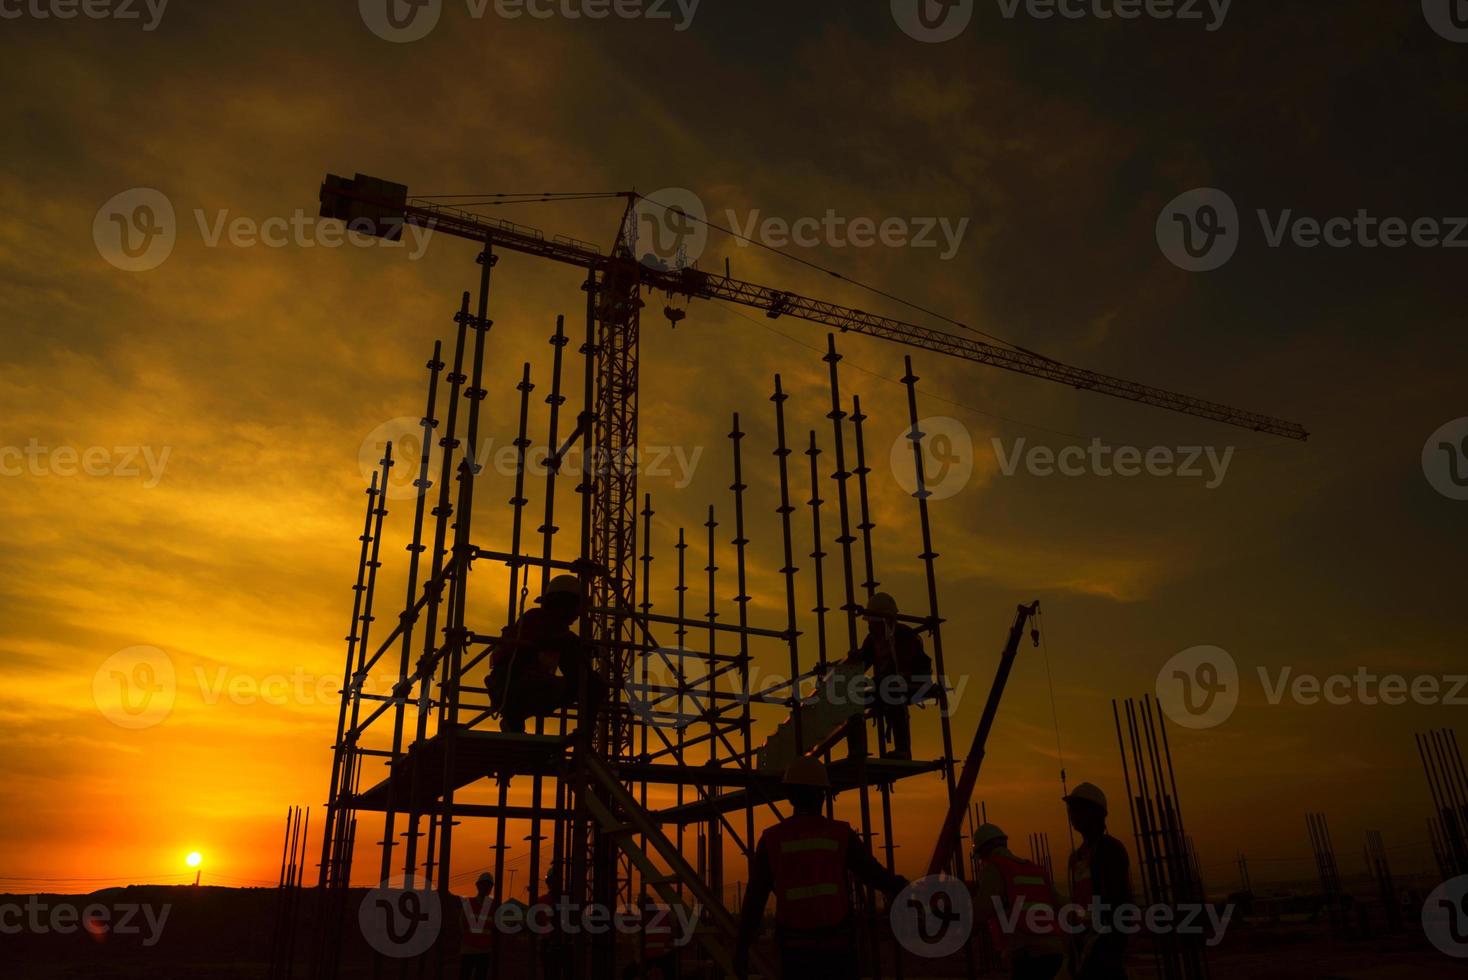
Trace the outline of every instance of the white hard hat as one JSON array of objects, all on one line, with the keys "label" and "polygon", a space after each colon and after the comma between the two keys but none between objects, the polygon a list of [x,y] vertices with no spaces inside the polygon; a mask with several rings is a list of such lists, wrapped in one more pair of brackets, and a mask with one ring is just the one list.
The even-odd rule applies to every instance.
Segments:
[{"label": "white hard hat", "polygon": [[878,592],[871,596],[865,608],[865,615],[874,617],[895,618],[899,611],[895,598],[887,592]]},{"label": "white hard hat", "polygon": [[544,594],[547,596],[555,594],[568,594],[580,597],[584,596],[580,580],[576,575],[563,574],[552,577],[549,581]]},{"label": "white hard hat", "polygon": [[819,760],[806,756],[799,756],[791,763],[784,773],[783,781],[785,785],[800,785],[829,789],[831,785],[826,768]]},{"label": "white hard hat", "polygon": [[981,850],[990,844],[1007,842],[1008,838],[1006,833],[999,827],[991,823],[986,823],[979,827],[975,832],[973,837],[975,849]]},{"label": "white hard hat", "polygon": [[1103,814],[1108,812],[1107,800],[1103,791],[1093,783],[1085,782],[1076,786],[1068,795],[1063,798],[1065,802],[1084,802],[1099,807]]},{"label": "white hard hat", "polygon": [[486,871],[477,877],[477,884],[487,884],[492,886],[495,880],[493,875],[490,872]]}]

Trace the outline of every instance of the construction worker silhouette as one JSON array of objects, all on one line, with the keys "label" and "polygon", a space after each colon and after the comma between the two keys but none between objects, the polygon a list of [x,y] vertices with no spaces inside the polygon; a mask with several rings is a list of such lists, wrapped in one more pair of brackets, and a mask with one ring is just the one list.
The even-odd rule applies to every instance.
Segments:
[{"label": "construction worker silhouette", "polygon": [[[886,727],[892,742],[887,758],[912,759],[908,705],[925,697],[931,685],[931,662],[916,631],[898,621],[898,605],[891,595],[883,592],[872,595],[864,611],[868,632],[860,648],[848,659],[871,669],[874,684],[872,707],[878,721]],[[848,739],[849,753],[853,756],[866,755],[866,729],[858,721],[852,723]]]},{"label": "construction worker silhouette", "polygon": [[488,980],[492,966],[495,935],[495,916],[497,911],[493,901],[494,876],[486,871],[476,880],[476,896],[462,903],[460,911],[460,980]]},{"label": "construction worker silhouette", "polygon": [[589,648],[572,629],[584,610],[585,599],[580,580],[574,575],[559,575],[550,580],[537,608],[528,609],[517,621],[509,625],[493,644],[487,681],[491,707],[499,715],[501,732],[524,733],[526,720],[555,714],[563,707],[578,706],[578,731],[588,735],[594,730],[595,715],[605,695],[605,684],[593,669]]},{"label": "construction worker silhouette", "polygon": [[844,980],[861,976],[850,893],[853,881],[875,887],[892,897],[908,885],[907,880],[886,870],[873,856],[867,844],[848,823],[826,817],[822,811],[831,787],[825,767],[817,760],[802,756],[790,765],[784,776],[794,814],[765,830],[758,843],[742,910],[734,963],[739,977],[747,976],[749,949],[761,930],[765,906],[772,891],[776,899],[776,936],[783,977],[810,980],[829,977]]},{"label": "construction worker silhouette", "polygon": [[1082,837],[1082,845],[1069,858],[1071,901],[1082,909],[1081,915],[1086,927],[1072,951],[1071,973],[1078,980],[1125,980],[1127,936],[1115,928],[1113,920],[1118,908],[1132,904],[1128,853],[1123,843],[1106,833],[1107,801],[1103,790],[1090,783],[1082,783],[1064,798],[1070,823]]},{"label": "construction worker silhouette", "polygon": [[[1063,945],[1056,920],[1059,904],[1050,877],[1043,868],[1014,854],[1008,847],[1008,837],[1002,829],[992,824],[984,824],[974,834],[974,845],[981,862],[974,905],[976,923],[987,922],[995,946],[1009,966],[1013,980],[1052,980],[1064,964]],[[1006,920],[1014,923],[1012,928],[1005,926]]]}]

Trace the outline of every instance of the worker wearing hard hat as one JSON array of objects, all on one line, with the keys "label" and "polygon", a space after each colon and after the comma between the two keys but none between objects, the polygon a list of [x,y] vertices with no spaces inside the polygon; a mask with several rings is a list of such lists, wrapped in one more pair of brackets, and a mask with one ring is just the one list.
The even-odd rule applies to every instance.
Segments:
[{"label": "worker wearing hard hat", "polygon": [[[898,621],[899,607],[891,594],[880,592],[871,596],[864,610],[868,631],[860,648],[850,656],[849,660],[871,668],[874,686],[873,709],[878,721],[885,726],[892,743],[888,758],[911,759],[909,704],[924,699],[931,684],[932,665],[917,631]],[[865,728],[858,723],[853,723],[848,739],[850,754],[866,755]]]},{"label": "worker wearing hard hat", "polygon": [[492,710],[499,714],[501,732],[524,733],[526,720],[553,715],[563,707],[577,706],[579,714],[577,730],[588,735],[594,730],[594,720],[605,691],[605,684],[593,668],[589,648],[572,629],[585,609],[585,597],[580,580],[575,575],[559,575],[551,578],[536,608],[528,609],[518,620],[506,628],[493,645],[487,682]]},{"label": "worker wearing hard hat", "polygon": [[1058,931],[1058,902],[1050,876],[1042,867],[1019,857],[1009,850],[1006,832],[992,824],[984,824],[974,834],[974,849],[981,862],[974,906],[976,923],[987,923],[996,948],[1009,966],[1013,980],[1052,980],[1062,967],[1064,947]]},{"label": "worker wearing hard hat", "polygon": [[891,898],[907,886],[907,880],[886,870],[873,856],[867,844],[848,823],[826,817],[822,811],[831,787],[825,767],[817,760],[802,756],[790,765],[783,779],[794,813],[765,831],[758,842],[742,909],[734,962],[740,976],[747,975],[748,951],[761,929],[766,902],[773,891],[776,901],[776,936],[784,978],[860,977],[850,892],[852,880],[880,889]]},{"label": "worker wearing hard hat", "polygon": [[1106,832],[1108,809],[1105,793],[1093,783],[1082,783],[1064,797],[1071,825],[1082,836],[1082,845],[1069,858],[1071,902],[1080,907],[1086,928],[1073,951],[1071,973],[1078,980],[1125,980],[1126,934],[1113,927],[1111,919],[1119,908],[1132,904],[1128,853],[1124,844]]},{"label": "worker wearing hard hat", "polygon": [[494,875],[484,871],[476,881],[476,896],[463,901],[460,912],[460,980],[487,980],[492,966],[495,935],[495,918],[497,910],[493,901]]}]

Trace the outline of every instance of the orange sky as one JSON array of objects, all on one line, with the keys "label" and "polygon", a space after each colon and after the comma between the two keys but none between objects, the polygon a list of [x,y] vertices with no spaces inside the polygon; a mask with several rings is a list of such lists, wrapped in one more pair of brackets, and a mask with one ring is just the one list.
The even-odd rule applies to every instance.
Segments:
[{"label": "orange sky", "polygon": [[[959,419],[976,446],[974,479],[934,508],[950,674],[970,682],[953,723],[960,745],[970,737],[1016,601],[1041,598],[1068,774],[1121,791],[1109,699],[1148,693],[1168,658],[1200,643],[1226,648],[1247,677],[1239,710],[1219,729],[1171,732],[1186,815],[1210,881],[1230,881],[1237,850],[1288,876],[1310,871],[1304,811],[1324,810],[1349,873],[1366,829],[1381,829],[1408,871],[1426,868],[1427,794],[1410,733],[1457,722],[1461,707],[1269,705],[1255,669],[1445,675],[1461,669],[1462,505],[1433,492],[1419,463],[1424,439],[1464,411],[1452,255],[1247,249],[1224,270],[1201,277],[1174,268],[1157,249],[1152,227],[1163,204],[1190,187],[1226,186],[1245,207],[1414,216],[1452,214],[1450,153],[1431,144],[1463,85],[1439,78],[1410,106],[1380,104],[1353,79],[1366,70],[1416,80],[1465,57],[1424,33],[1412,10],[1384,16],[1357,2],[1330,23],[1236,12],[1224,38],[1142,26],[984,23],[962,41],[924,46],[852,6],[707,5],[687,32],[660,23],[473,20],[455,3],[429,38],[392,45],[370,34],[353,10],[169,8],[155,31],[113,21],[8,21],[0,234],[0,447],[38,450],[46,466],[0,479],[0,682],[4,682],[0,874],[21,888],[185,877],[184,855],[201,850],[206,880],[274,883],[285,807],[323,803],[360,521],[363,443],[379,424],[422,411],[423,363],[476,274],[471,246],[439,236],[419,260],[376,247],[208,243],[220,219],[312,218],[321,175],[365,171],[432,192],[693,188],[712,216],[940,216],[969,223],[960,250],[798,247],[792,252],[1072,363],[1303,422],[1313,437],[1301,446],[921,354],[923,414]],[[727,511],[729,413],[745,413],[756,623],[782,625],[769,390],[777,370],[791,393],[791,433],[828,432],[819,327],[699,305],[671,332],[655,300],[644,317],[642,442],[703,452],[689,486],[651,476],[663,603],[679,524],[698,542],[708,501]],[[1026,649],[1009,685],[978,793],[1013,834],[1045,829],[1060,856],[1064,834],[1045,660]],[[885,461],[905,419],[900,348],[846,336],[844,385],[868,411],[879,580],[911,606],[922,590],[914,511]],[[577,273],[511,255],[497,269],[486,428],[499,446],[513,438],[514,383],[526,358],[543,380],[554,316],[581,312]],[[1189,479],[1003,476],[990,440],[1063,447],[1097,438],[1116,445],[1235,447],[1227,478],[1215,490]],[[112,196],[142,186],[165,194],[177,216],[177,244],[157,269],[127,273],[102,259],[93,220]],[[113,724],[94,698],[94,679],[110,656],[140,645],[161,649],[177,672],[177,696],[159,724],[135,730]],[[746,277],[900,315],[902,310],[777,257],[715,235],[701,261]],[[940,818],[941,783],[924,778],[898,793],[902,870],[922,865]],[[510,219],[606,244],[616,229],[617,203],[505,208]],[[400,599],[408,503],[394,502],[378,620]],[[505,479],[482,490],[484,544],[503,542]],[[98,475],[70,475],[61,447],[106,449]],[[1373,18],[1393,20],[1395,42],[1359,52]],[[1340,61],[1329,79],[1295,57],[1306,44]],[[915,722],[920,755],[936,751],[932,713]],[[456,873],[489,860],[468,833]],[[501,588],[482,590],[485,623],[502,616]],[[725,560],[724,617],[733,617],[732,560]]]}]

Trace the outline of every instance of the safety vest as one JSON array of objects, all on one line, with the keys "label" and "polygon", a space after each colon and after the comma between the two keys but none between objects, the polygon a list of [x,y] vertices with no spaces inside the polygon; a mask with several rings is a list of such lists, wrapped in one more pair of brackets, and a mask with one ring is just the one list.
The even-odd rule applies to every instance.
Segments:
[{"label": "safety vest", "polygon": [[847,823],[822,816],[797,814],[767,829],[762,838],[773,874],[777,925],[787,932],[828,929],[844,924],[850,914],[846,871],[848,852],[854,831]]},{"label": "safety vest", "polygon": [[487,896],[483,899],[473,898],[465,899],[462,905],[463,928],[462,933],[462,947],[465,952],[474,953],[483,953],[492,950],[495,934],[495,909],[492,896]]},{"label": "safety vest", "polygon": [[[989,918],[989,927],[997,949],[1002,951],[1039,945],[1058,934],[1053,886],[1045,871],[1033,863],[1011,855],[997,853],[985,858],[986,862],[993,865],[1002,878],[1005,898],[1011,905],[1005,910],[1007,915],[1015,917],[1014,934],[1006,933],[998,915]],[[1032,915],[1031,909],[1049,910],[1047,915]]]},{"label": "safety vest", "polygon": [[644,946],[646,959],[656,959],[666,956],[674,950],[673,926],[676,919],[670,907],[665,905],[651,905],[644,908],[643,925],[645,935]]},{"label": "safety vest", "polygon": [[1092,864],[1093,850],[1091,846],[1083,843],[1079,849],[1071,854],[1069,861],[1069,872],[1072,904],[1078,907],[1078,917],[1081,923],[1087,927],[1091,927],[1091,905],[1095,892],[1092,874]]}]

